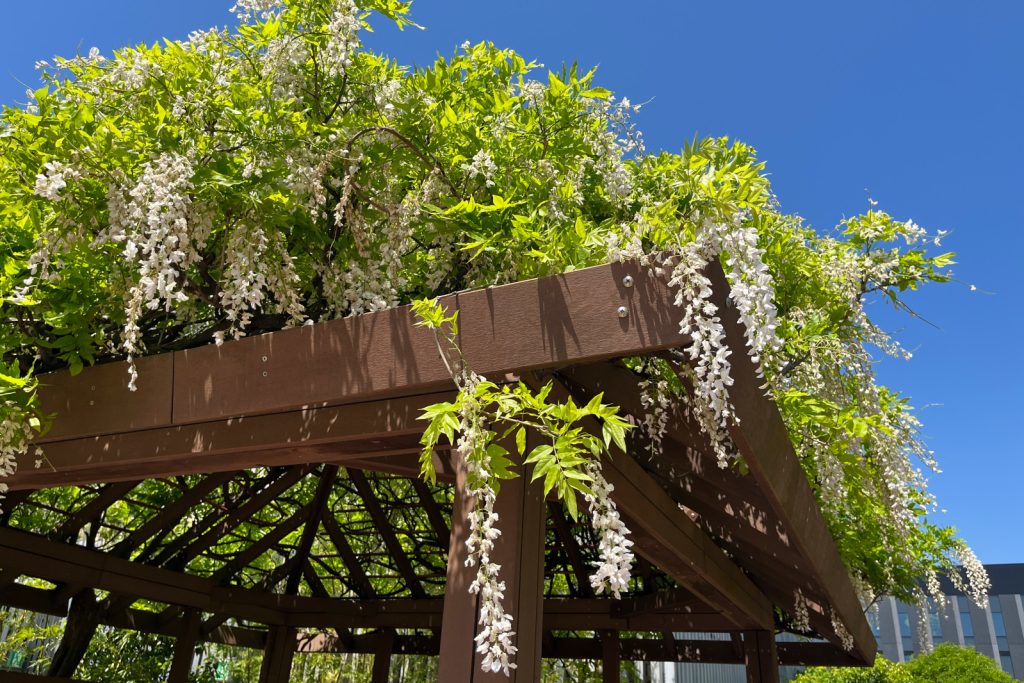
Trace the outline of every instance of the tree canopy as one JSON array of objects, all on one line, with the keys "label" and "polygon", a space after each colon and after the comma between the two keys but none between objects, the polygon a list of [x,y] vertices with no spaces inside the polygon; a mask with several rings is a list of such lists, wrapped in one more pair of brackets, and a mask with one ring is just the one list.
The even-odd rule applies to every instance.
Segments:
[{"label": "tree canopy", "polygon": [[[648,151],[630,117],[639,107],[601,87],[594,71],[571,65],[553,71],[489,42],[463,46],[428,67],[408,68],[362,47],[360,37],[373,19],[412,28],[408,3],[394,0],[238,0],[236,28],[195,32],[187,39],[40,62],[42,84],[23,106],[7,106],[0,119],[0,471],[46,463],[44,451],[29,451],[30,440],[47,426],[34,397],[39,373],[205,344],[419,301],[419,312],[442,336],[458,321],[429,303],[439,294],[556,273],[615,260],[638,259],[679,289],[679,323],[696,341],[678,353],[683,373],[662,356],[630,360],[643,382],[650,411],[643,429],[656,448],[668,413],[689,409],[710,436],[722,467],[744,467],[729,441],[729,354],[749,352],[759,362],[844,560],[866,600],[880,592],[920,601],[922,583],[946,572],[981,601],[988,587],[984,571],[954,530],[936,522],[923,471],[936,468],[908,399],[875,378],[871,353],[910,357],[871,317],[866,303],[878,299],[905,311],[904,293],[949,280],[952,255],[939,249],[942,236],[875,207],[823,232],[782,211],[752,146],[712,137],[683,142],[678,153]],[[512,397],[463,368],[458,402],[434,410],[426,438],[455,440],[476,459],[479,501],[509,472],[492,442],[500,427],[477,423],[501,410],[504,418],[544,412],[545,401],[563,410],[547,427],[551,448],[530,455],[541,466],[562,468],[547,482],[567,499],[583,493],[615,532],[616,511],[602,508],[600,468],[594,463],[618,441],[614,405],[569,406],[525,389]],[[721,259],[748,334],[749,349],[727,349],[699,267],[710,258]],[[628,571],[628,546],[619,545],[597,581],[614,591],[619,571]],[[605,443],[590,441],[574,426],[585,413],[612,426]]]}]

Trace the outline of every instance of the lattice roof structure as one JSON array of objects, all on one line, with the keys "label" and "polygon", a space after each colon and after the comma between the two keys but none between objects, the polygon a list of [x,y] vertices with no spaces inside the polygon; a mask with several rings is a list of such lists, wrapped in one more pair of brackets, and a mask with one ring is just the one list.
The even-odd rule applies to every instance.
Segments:
[{"label": "lattice roof structure", "polygon": [[[467,592],[473,570],[464,566],[467,509],[462,462],[444,448],[436,451],[437,484],[419,479],[420,409],[455,392],[431,332],[419,327],[406,307],[140,359],[138,392],[129,392],[123,363],[42,377],[41,400],[57,419],[43,440],[48,466],[16,473],[0,519],[0,604],[68,617],[51,674],[70,677],[97,624],[174,636],[177,644],[169,681],[186,681],[197,642],[217,642],[264,650],[262,681],[286,681],[295,652],[362,652],[375,654],[374,681],[385,681],[391,654],[438,655],[441,681],[506,680],[474,667],[475,599]],[[520,648],[512,681],[539,680],[541,657],[601,659],[606,680],[617,681],[620,659],[745,663],[750,681],[776,681],[781,663],[865,665],[873,661],[876,643],[783,424],[746,354],[734,353],[732,399],[739,421],[730,431],[745,466],[720,469],[701,430],[683,415],[674,416],[660,451],[653,452],[638,429],[631,432],[629,454],[618,454],[603,465],[615,502],[631,530],[638,558],[629,594],[618,600],[594,595],[587,577],[596,549],[593,533],[523,477],[504,483],[498,500],[503,532],[497,550]],[[671,351],[684,347],[667,285],[634,263],[603,266],[446,297],[441,302],[460,313],[462,351],[473,369],[493,380],[554,381],[555,391],[583,402],[600,393],[638,421],[644,419],[637,376],[619,361],[629,356]],[[746,345],[721,268],[708,265],[731,349]],[[774,633],[804,609],[816,640],[777,643]],[[732,633],[731,640],[680,639],[679,632]],[[26,584],[24,577],[44,580],[49,588]]]}]

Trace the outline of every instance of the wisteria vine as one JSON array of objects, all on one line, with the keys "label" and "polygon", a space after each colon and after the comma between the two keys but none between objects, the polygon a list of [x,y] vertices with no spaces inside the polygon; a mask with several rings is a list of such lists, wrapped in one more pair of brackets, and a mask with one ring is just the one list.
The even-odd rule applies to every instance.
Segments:
[{"label": "wisteria vine", "polygon": [[[11,476],[45,423],[34,394],[38,373],[171,350],[422,301],[445,294],[620,260],[634,259],[675,288],[679,327],[693,342],[685,348],[631,362],[643,390],[642,428],[655,458],[671,424],[686,410],[704,431],[720,466],[740,466],[729,432],[735,418],[729,398],[732,356],[704,267],[715,258],[723,264],[751,358],[780,409],[802,464],[864,600],[885,592],[912,600],[925,577],[944,574],[981,602],[989,586],[983,568],[965,543],[933,520],[938,509],[926,486],[937,461],[920,437],[921,425],[906,399],[876,381],[872,352],[910,357],[868,314],[874,298],[905,308],[904,292],[950,279],[951,255],[937,252],[944,236],[871,207],[825,235],[780,210],[753,149],[739,142],[710,138],[686,144],[681,154],[649,154],[630,117],[640,107],[598,86],[593,73],[569,67],[540,76],[536,64],[490,43],[466,44],[428,68],[409,70],[365,48],[361,38],[373,14],[407,27],[409,5],[399,0],[237,0],[235,29],[196,31],[186,41],[39,61],[43,85],[0,116],[0,205],[5,213],[0,280],[0,479]],[[525,448],[520,455],[569,506],[587,504],[601,552],[593,577],[595,589],[617,595],[628,589],[632,548],[599,464],[629,427],[613,406],[554,400],[538,386],[495,384],[459,365],[454,354],[452,370],[460,389],[458,401],[432,416],[426,437],[451,439],[472,469],[474,586],[488,607],[481,653],[490,669],[514,665],[514,632],[502,609],[501,574],[489,557],[498,529],[492,516],[497,481],[511,474],[507,443],[525,423],[546,438],[565,428],[572,438]],[[555,424],[538,415],[553,404],[570,416]],[[442,311],[436,330],[451,325]],[[593,430],[612,432],[590,443]]]}]

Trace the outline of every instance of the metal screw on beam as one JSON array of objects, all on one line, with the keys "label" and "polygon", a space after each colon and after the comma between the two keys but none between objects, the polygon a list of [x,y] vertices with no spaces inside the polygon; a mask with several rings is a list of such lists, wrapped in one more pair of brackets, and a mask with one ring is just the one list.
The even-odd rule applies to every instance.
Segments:
[{"label": "metal screw on beam", "polygon": [[622,285],[627,288],[631,288],[634,283],[634,278],[630,275],[623,276]]},{"label": "metal screw on beam", "polygon": [[618,317],[622,318],[626,318],[629,314],[628,309],[624,306],[619,306],[617,310]]}]

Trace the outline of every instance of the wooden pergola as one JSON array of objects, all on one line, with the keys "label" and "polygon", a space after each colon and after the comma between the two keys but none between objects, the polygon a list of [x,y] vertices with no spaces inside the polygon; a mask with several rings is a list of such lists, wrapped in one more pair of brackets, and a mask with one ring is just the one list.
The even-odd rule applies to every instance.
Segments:
[{"label": "wooden pergola", "polygon": [[[49,675],[70,678],[99,624],[176,637],[170,682],[186,681],[198,642],[216,642],[263,650],[261,681],[286,681],[295,652],[373,653],[373,681],[386,681],[393,654],[438,655],[441,682],[506,680],[503,674],[483,673],[475,662],[476,600],[467,590],[476,569],[464,566],[468,508],[463,492],[464,468],[453,452],[436,451],[437,484],[418,479],[422,408],[455,393],[431,331],[418,327],[407,307],[139,359],[139,391],[128,392],[126,367],[120,363],[43,377],[42,405],[57,418],[42,444],[48,465],[18,470],[0,515],[0,604],[68,617]],[[596,551],[593,533],[523,476],[503,485],[497,504],[503,533],[496,548],[519,648],[511,681],[538,681],[542,657],[602,660],[605,681],[619,681],[619,660],[745,663],[749,681],[778,681],[778,664],[871,664],[876,643],[776,407],[760,386],[720,266],[708,265],[732,353],[732,398],[739,421],[730,433],[747,469],[718,467],[702,432],[684,417],[673,418],[660,452],[653,456],[639,429],[631,431],[629,455],[619,453],[603,464],[616,503],[632,533],[638,560],[630,593],[619,600],[594,595],[587,576]],[[495,381],[555,382],[555,392],[585,401],[599,392],[633,418],[644,419],[637,376],[618,359],[686,347],[668,286],[645,270],[628,262],[443,297],[446,308],[460,311],[460,345],[471,368]],[[775,642],[782,616],[806,610],[817,640]],[[852,650],[844,649],[836,624],[853,638]],[[708,632],[729,633],[728,640],[691,635]]]}]

